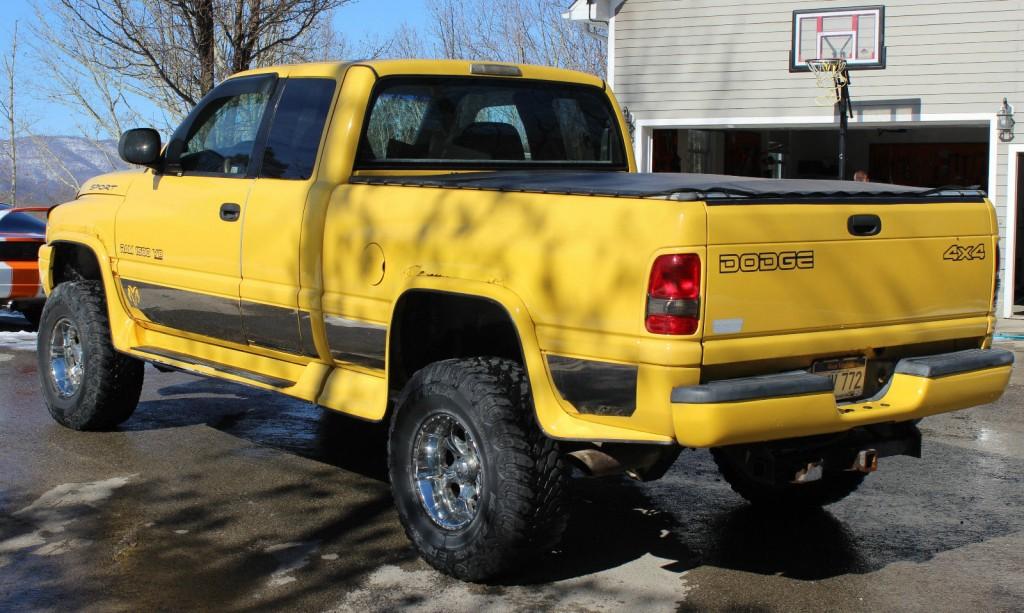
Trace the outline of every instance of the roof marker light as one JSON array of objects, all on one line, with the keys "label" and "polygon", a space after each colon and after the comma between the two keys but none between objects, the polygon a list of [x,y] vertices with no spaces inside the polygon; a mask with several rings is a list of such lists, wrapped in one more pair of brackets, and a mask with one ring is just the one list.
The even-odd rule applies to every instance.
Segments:
[{"label": "roof marker light", "polygon": [[500,64],[484,63],[475,63],[471,65],[470,73],[476,75],[498,76],[511,77],[522,77],[522,72],[518,66]]}]

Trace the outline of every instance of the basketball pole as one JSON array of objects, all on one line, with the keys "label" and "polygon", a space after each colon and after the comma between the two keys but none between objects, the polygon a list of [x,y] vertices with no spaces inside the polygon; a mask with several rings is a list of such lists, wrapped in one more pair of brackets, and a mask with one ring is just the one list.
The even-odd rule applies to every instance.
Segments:
[{"label": "basketball pole", "polygon": [[840,88],[840,94],[839,99],[836,103],[836,111],[839,115],[838,160],[838,180],[845,180],[846,176],[847,139],[848,125],[848,119],[852,117],[852,105],[849,93],[849,78],[848,69],[844,69],[842,75],[843,83]]}]

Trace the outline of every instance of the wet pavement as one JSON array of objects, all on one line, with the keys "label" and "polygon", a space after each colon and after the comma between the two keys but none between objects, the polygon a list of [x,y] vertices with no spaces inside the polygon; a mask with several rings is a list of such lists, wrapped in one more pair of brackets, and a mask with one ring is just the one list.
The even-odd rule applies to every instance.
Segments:
[{"label": "wet pavement", "polygon": [[[472,611],[527,610],[596,611],[727,610],[731,611],[1024,610],[1024,376],[1016,372],[1010,392],[996,404],[925,420],[924,459],[887,458],[856,494],[819,512],[769,516],[745,504],[719,479],[707,452],[685,451],[665,479],[645,485],[618,478],[575,482],[573,520],[562,549],[510,578],[491,585],[467,585],[437,574],[415,556],[401,531],[383,475],[384,449],[381,430],[290,399],[221,382],[147,368],[142,403],[117,433],[75,433],[52,423],[39,396],[33,336],[12,319],[0,318],[0,610],[226,610],[281,609],[311,611]],[[1023,358],[1024,343],[1007,343]]]}]

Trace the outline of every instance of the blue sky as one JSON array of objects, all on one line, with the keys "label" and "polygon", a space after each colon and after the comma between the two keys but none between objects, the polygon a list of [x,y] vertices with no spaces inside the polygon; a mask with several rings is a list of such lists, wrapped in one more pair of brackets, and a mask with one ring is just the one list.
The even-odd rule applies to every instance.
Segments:
[{"label": "blue sky", "polygon": [[[356,0],[338,11],[335,21],[335,28],[355,44],[368,35],[387,35],[404,22],[414,26],[422,23],[426,15],[426,0]],[[47,135],[74,134],[78,131],[74,120],[65,108],[37,98],[27,82],[18,92],[21,109],[28,109],[34,132]],[[3,5],[0,15],[0,52],[7,52],[15,21],[20,21],[19,30],[23,39],[28,35],[28,26],[34,19],[34,8],[39,2],[31,0],[1,0]],[[30,59],[27,53],[27,45],[23,45],[19,57],[21,74],[28,74],[30,67]]]}]

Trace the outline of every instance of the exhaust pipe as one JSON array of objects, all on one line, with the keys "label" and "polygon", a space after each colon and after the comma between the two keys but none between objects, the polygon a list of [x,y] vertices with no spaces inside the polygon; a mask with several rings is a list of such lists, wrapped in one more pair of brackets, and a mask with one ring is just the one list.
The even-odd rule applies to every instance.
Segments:
[{"label": "exhaust pipe", "polygon": [[868,449],[859,451],[850,470],[867,474],[877,471],[878,467],[878,452],[874,449]]},{"label": "exhaust pipe", "polygon": [[803,468],[796,472],[792,483],[801,484],[807,483],[820,480],[823,475],[823,461],[818,461],[809,463]]},{"label": "exhaust pipe", "polygon": [[[858,452],[851,466],[846,470],[860,472],[866,474],[877,471],[878,467],[878,454],[876,449],[866,449]],[[791,482],[795,484],[801,484],[808,483],[819,480],[823,477],[823,461],[811,462],[796,472]]]},{"label": "exhaust pipe", "polygon": [[615,475],[624,473],[626,469],[620,461],[608,454],[595,448],[589,448],[575,451],[568,454],[583,471],[590,477],[601,477]]},{"label": "exhaust pipe", "polygon": [[643,481],[649,481],[657,479],[664,475],[679,455],[681,448],[674,446],[605,443],[597,447],[590,447],[570,452],[566,456],[588,477],[601,477],[625,474],[631,478]]}]

